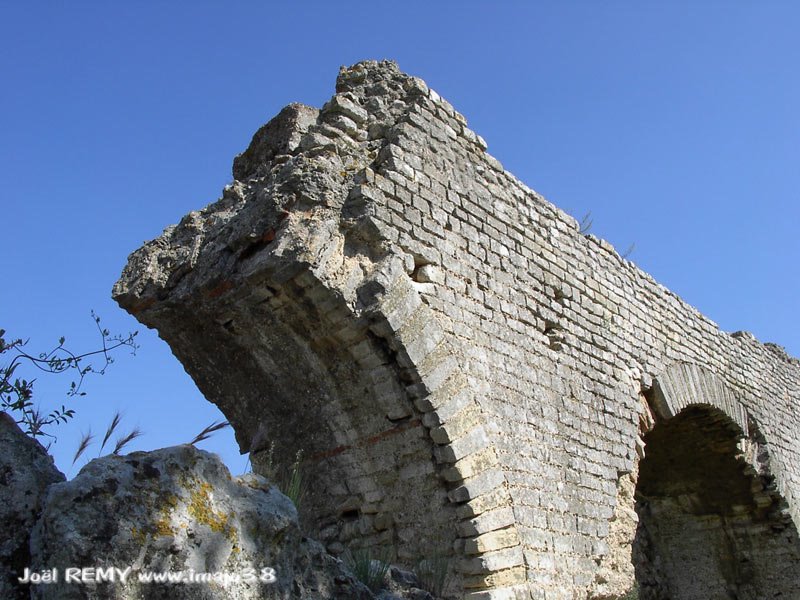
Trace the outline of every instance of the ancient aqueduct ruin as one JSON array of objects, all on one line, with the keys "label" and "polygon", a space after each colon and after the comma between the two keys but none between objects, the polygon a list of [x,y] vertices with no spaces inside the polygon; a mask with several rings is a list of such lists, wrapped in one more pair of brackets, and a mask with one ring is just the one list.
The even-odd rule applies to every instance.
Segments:
[{"label": "ancient aqueduct ruin", "polygon": [[800,364],[775,345],[758,343],[749,333],[727,334],[602,241],[580,232],[577,222],[506,172],[448,102],[390,62],[364,62],[340,71],[334,96],[321,110],[292,104],[256,133],[249,148],[233,162],[234,179],[217,202],[189,215],[132,255],[114,294],[119,303],[165,339],[207,398],[221,407],[258,472],[270,443],[285,462],[304,449],[304,468],[314,487],[304,507],[307,528],[335,554],[350,546],[391,547],[398,562],[409,564],[421,556],[446,556],[454,572],[452,593],[463,598],[618,598],[638,587],[640,599],[800,599]]}]

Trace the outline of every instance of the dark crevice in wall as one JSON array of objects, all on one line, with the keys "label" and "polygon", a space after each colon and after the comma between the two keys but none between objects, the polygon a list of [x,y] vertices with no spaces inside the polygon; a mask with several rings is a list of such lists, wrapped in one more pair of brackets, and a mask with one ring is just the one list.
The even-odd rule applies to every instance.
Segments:
[{"label": "dark crevice in wall", "polygon": [[549,320],[545,320],[543,332],[548,338],[550,347],[552,350],[559,351],[563,349],[565,340],[564,328],[559,323]]}]

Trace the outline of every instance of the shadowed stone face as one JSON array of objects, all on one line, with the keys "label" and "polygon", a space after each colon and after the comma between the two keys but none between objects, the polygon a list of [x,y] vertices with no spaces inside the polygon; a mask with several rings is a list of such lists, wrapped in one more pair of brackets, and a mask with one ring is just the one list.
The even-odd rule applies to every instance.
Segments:
[{"label": "shadowed stone face", "polygon": [[[234,426],[241,451],[251,453],[256,470],[266,469],[270,459],[287,463],[302,449],[304,468],[315,483],[303,517],[333,553],[349,547],[388,547],[407,566],[434,555],[448,559],[452,593],[469,598],[602,598],[610,568],[620,591],[635,585],[630,559],[636,520],[633,496],[641,448],[639,417],[646,412],[659,424],[646,443],[656,452],[637,493],[677,497],[708,477],[719,477],[718,492],[690,491],[716,512],[749,505],[727,446],[697,446],[693,452],[710,460],[700,472],[682,448],[692,446],[677,417],[690,404],[706,404],[727,417],[750,442],[756,429],[770,451],[769,474],[790,519],[798,519],[800,370],[796,360],[745,335],[728,335],[619,255],[609,243],[581,233],[577,222],[507,173],[457,111],[419,79],[402,73],[394,63],[368,61],[340,70],[334,97],[319,110],[292,104],[261,129],[234,163],[234,178],[217,202],[189,215],[133,254],[113,292],[118,302],[167,341],[206,397],[220,407]],[[672,451],[685,468],[676,480],[659,480]]]},{"label": "shadowed stone face", "polygon": [[637,493],[637,510],[640,520],[633,552],[642,599],[764,598],[764,592],[792,597],[800,595],[800,582],[796,576],[800,567],[800,539],[769,474],[760,475],[740,452],[741,430],[720,411],[691,406],[671,420],[657,425],[645,438],[647,455],[640,465]]},{"label": "shadowed stone face", "polygon": [[31,559],[29,545],[30,531],[38,518],[43,506],[48,486],[64,480],[64,475],[57,470],[52,459],[41,444],[24,433],[9,414],[0,411],[0,599],[27,599],[30,594],[27,585],[20,585],[17,579],[23,575],[23,569],[30,566]]}]

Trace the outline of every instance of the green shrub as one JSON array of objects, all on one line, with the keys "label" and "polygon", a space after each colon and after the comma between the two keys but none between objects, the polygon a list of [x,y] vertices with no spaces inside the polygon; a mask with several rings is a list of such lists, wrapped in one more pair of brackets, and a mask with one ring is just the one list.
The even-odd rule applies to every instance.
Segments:
[{"label": "green shrub", "polygon": [[450,558],[446,556],[437,554],[429,558],[420,560],[416,565],[415,572],[423,589],[433,595],[438,597],[443,595],[449,581],[450,572]]},{"label": "green shrub", "polygon": [[297,508],[299,508],[307,490],[307,483],[304,479],[302,474],[301,465],[302,451],[298,451],[296,455],[295,460],[283,477],[278,481],[278,486],[285,495],[290,498]]},{"label": "green shrub", "polygon": [[385,550],[381,550],[377,555],[373,555],[373,548],[364,548],[355,551],[348,550],[345,556],[345,563],[359,581],[360,581],[374,593],[376,593],[383,588],[386,576],[390,566],[389,561],[389,552]]},{"label": "green shrub", "polygon": [[302,467],[302,450],[298,451],[292,464],[288,467],[279,467],[275,460],[275,441],[271,442],[265,459],[263,463],[262,474],[275,484],[282,493],[288,497],[295,505],[299,509],[308,489],[308,485],[303,476]]}]

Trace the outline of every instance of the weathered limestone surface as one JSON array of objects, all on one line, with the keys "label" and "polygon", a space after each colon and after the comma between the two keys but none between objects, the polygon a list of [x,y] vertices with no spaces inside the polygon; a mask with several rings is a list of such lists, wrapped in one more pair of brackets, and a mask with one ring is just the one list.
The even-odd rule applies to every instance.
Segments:
[{"label": "weathered limestone surface", "polygon": [[31,530],[42,509],[43,500],[48,486],[64,480],[64,475],[57,470],[52,459],[38,442],[24,434],[9,414],[0,411],[0,598],[12,600],[30,598],[27,587],[19,584],[17,579],[25,567],[30,565],[29,541]]},{"label": "weathered limestone surface", "polygon": [[[30,538],[33,570],[58,568],[61,576],[57,584],[31,586],[31,598],[43,599],[225,599],[370,599],[372,594],[318,544],[301,535],[294,504],[265,479],[253,474],[233,479],[217,457],[189,446],[181,446],[150,452],[136,452],[126,456],[113,455],[91,461],[73,480],[50,486],[44,510]],[[132,569],[126,580],[82,585],[65,581],[67,567],[82,567]],[[206,583],[149,583],[138,580],[139,573],[167,573],[177,574],[223,573],[230,578]],[[277,580],[271,583],[258,580],[262,575],[269,580],[265,567],[274,569]]]},{"label": "weathered limestone surface", "polygon": [[[800,518],[800,365],[774,344],[761,345],[750,334],[727,334],[597,238],[580,234],[577,222],[507,173],[461,116],[422,81],[401,73],[393,62],[365,62],[340,71],[334,97],[319,111],[293,104],[264,127],[234,164],[234,179],[217,202],[191,214],[133,254],[113,292],[118,302],[145,324],[158,330],[210,401],[217,403],[235,427],[240,447],[262,469],[267,440],[275,440],[279,459],[305,450],[305,467],[317,485],[308,504],[308,524],[334,553],[349,545],[391,546],[406,564],[434,554],[449,554],[455,576],[452,592],[471,598],[597,598],[618,596],[638,584],[642,598],[799,597],[796,524]],[[701,548],[708,559],[702,566],[680,560],[684,548]],[[672,455],[677,466],[659,483]],[[712,475],[724,466],[727,480]]]}]

